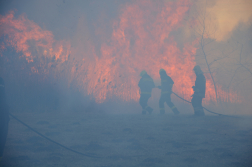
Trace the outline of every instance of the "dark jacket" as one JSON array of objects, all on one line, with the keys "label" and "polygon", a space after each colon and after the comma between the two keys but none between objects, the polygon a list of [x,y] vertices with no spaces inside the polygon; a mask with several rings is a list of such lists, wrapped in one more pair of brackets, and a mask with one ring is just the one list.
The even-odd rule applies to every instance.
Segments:
[{"label": "dark jacket", "polygon": [[158,88],[161,88],[161,94],[170,94],[172,93],[172,89],[174,82],[172,79],[172,78],[165,74],[164,73],[161,77],[161,87]]},{"label": "dark jacket", "polygon": [[152,89],[156,86],[155,85],[153,79],[147,74],[145,74],[140,80],[138,84],[139,88],[140,86],[141,94],[151,94]]},{"label": "dark jacket", "polygon": [[206,82],[205,76],[203,74],[200,74],[196,75],[196,77],[195,86],[193,86],[194,94],[194,95],[201,96],[203,98],[205,98]]}]

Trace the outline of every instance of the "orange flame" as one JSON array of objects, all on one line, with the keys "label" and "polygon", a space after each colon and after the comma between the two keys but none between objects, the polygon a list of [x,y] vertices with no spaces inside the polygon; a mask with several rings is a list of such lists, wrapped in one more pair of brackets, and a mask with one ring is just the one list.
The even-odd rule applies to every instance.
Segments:
[{"label": "orange flame", "polygon": [[[9,38],[5,40],[7,44],[15,48],[17,52],[22,52],[28,62],[34,62],[36,59],[36,66],[31,68],[33,72],[38,73],[37,67],[46,64],[44,68],[49,68],[55,63],[57,67],[70,68],[63,63],[67,61],[71,70],[65,74],[70,74],[69,82],[77,81],[78,87],[82,88],[95,97],[97,102],[102,102],[114,96],[127,101],[131,100],[138,101],[140,96],[138,85],[140,70],[146,70],[153,78],[156,81],[160,80],[158,72],[160,68],[165,69],[167,73],[175,82],[173,90],[188,100],[193,93],[192,86],[194,85],[195,75],[192,70],[195,65],[195,56],[197,49],[196,42],[184,44],[182,52],[177,46],[177,44],[170,33],[182,26],[182,21],[187,12],[190,7],[188,0],[181,0],[177,2],[170,2],[145,0],[147,1],[139,1],[123,6],[119,19],[113,22],[113,31],[111,39],[106,43],[102,44],[100,50],[101,55],[97,55],[94,45],[89,41],[86,53],[78,53],[78,48],[74,50],[70,51],[70,43],[66,41],[55,41],[52,32],[43,30],[36,24],[22,15],[16,20],[13,12],[5,16],[0,16],[1,36],[6,34]],[[206,74],[207,83],[206,98],[205,102],[216,101],[214,87],[210,77]],[[228,93],[221,90],[221,86],[218,86],[219,94],[219,98],[233,102],[237,100],[238,96],[234,92]],[[43,62],[44,57],[50,58],[50,62]],[[73,59],[68,58],[70,53],[73,53]],[[91,57],[87,56],[90,53]]]},{"label": "orange flame", "polygon": [[179,82],[179,76],[187,80],[191,80],[192,74],[188,75],[186,72],[190,68],[195,65],[194,58],[197,48],[186,44],[183,53],[177,48],[176,43],[173,39],[169,37],[170,32],[178,27],[185,13],[189,9],[189,5],[187,1],[182,1],[175,3],[168,3],[149,1],[137,1],[136,3],[126,5],[122,10],[119,20],[113,23],[113,31],[111,39],[108,43],[101,44],[101,55],[97,56],[94,50],[92,55],[95,57],[95,61],[88,65],[87,75],[81,77],[84,78],[82,82],[89,94],[93,94],[96,98],[98,102],[102,102],[109,97],[114,95],[126,101],[131,100],[137,101],[139,98],[138,83],[139,77],[139,73],[144,69],[156,79],[159,79],[158,70],[163,67],[171,77],[176,76],[178,83],[177,87],[182,88],[181,91],[188,96],[192,93],[191,86],[183,82]]},{"label": "orange flame", "polygon": [[[5,40],[7,44],[15,48],[16,52],[22,52],[24,56],[28,62],[34,62],[34,59],[38,59],[38,63],[43,63],[43,56],[51,59],[55,59],[56,61],[63,62],[67,60],[70,53],[70,44],[65,41],[55,41],[53,35],[51,31],[43,30],[37,24],[30,20],[25,17],[25,15],[22,15],[17,19],[14,18],[14,12],[12,11],[5,16],[0,16],[0,35],[8,36],[8,39]],[[34,66],[32,71],[36,71]]]},{"label": "orange flame", "polygon": [[[169,36],[171,31],[175,30],[179,27],[181,22],[189,8],[189,4],[187,0],[183,0],[176,2],[164,3],[161,1],[138,1],[132,4],[127,5],[122,9],[119,21],[115,21],[113,25],[113,31],[111,39],[108,43],[104,43],[101,48],[101,56],[99,57],[93,52],[95,59],[94,64],[89,65],[87,75],[82,81],[87,84],[86,88],[89,94],[93,94],[98,102],[102,102],[108,97],[115,95],[126,101],[134,99],[136,102],[140,97],[137,84],[138,84],[140,71],[145,69],[155,80],[159,80],[159,76],[158,72],[160,68],[164,68],[173,79],[175,81],[174,90],[188,100],[193,93],[192,86],[194,85],[195,75],[192,70],[195,65],[194,59],[197,49],[195,46],[196,42],[192,44],[185,44],[183,52],[179,50],[175,41]],[[208,75],[207,82],[206,100],[216,101],[214,87]],[[227,96],[233,101],[238,99],[236,95],[228,96],[225,92],[220,89],[221,98]]]}]

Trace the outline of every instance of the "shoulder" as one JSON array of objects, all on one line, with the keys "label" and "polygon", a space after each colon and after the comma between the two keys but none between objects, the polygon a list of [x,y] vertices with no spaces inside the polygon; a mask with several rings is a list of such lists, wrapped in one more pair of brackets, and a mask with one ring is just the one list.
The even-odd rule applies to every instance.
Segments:
[{"label": "shoulder", "polygon": [[173,82],[172,78],[171,77],[167,75],[167,79],[169,82]]},{"label": "shoulder", "polygon": [[198,80],[202,82],[204,81],[205,83],[206,79],[205,76],[202,74],[201,74],[197,76],[196,80]]},{"label": "shoulder", "polygon": [[147,80],[152,81],[154,80],[148,75],[146,77]]},{"label": "shoulder", "polygon": [[146,78],[148,78],[153,79],[149,76],[151,75],[148,75],[147,73]]},{"label": "shoulder", "polygon": [[139,83],[143,81],[143,78],[140,78]]},{"label": "shoulder", "polygon": [[200,74],[199,77],[203,79],[205,79],[205,78],[204,74]]}]

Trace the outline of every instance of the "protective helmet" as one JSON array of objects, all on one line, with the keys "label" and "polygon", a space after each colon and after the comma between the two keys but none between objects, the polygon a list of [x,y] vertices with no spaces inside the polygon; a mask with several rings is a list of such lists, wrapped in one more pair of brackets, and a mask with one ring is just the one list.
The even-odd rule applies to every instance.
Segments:
[{"label": "protective helmet", "polygon": [[140,73],[140,75],[141,77],[145,75],[146,74],[148,73],[144,70]]},{"label": "protective helmet", "polygon": [[193,69],[195,72],[200,74],[201,73],[202,73],[201,69],[199,65],[196,65]]},{"label": "protective helmet", "polygon": [[164,73],[165,73],[167,72],[163,69],[160,69],[159,72],[159,74]]}]

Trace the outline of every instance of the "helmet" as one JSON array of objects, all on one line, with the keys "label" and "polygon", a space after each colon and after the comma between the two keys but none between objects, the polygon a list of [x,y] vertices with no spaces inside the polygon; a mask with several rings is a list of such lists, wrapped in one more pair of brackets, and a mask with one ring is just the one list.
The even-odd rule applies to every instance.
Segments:
[{"label": "helmet", "polygon": [[195,72],[200,74],[201,73],[202,73],[201,69],[199,65],[196,65],[193,69]]},{"label": "helmet", "polygon": [[144,70],[140,73],[140,75],[141,77],[145,75],[146,74],[148,73]]},{"label": "helmet", "polygon": [[159,72],[159,74],[164,73],[165,73],[167,72],[163,69],[160,69]]}]

